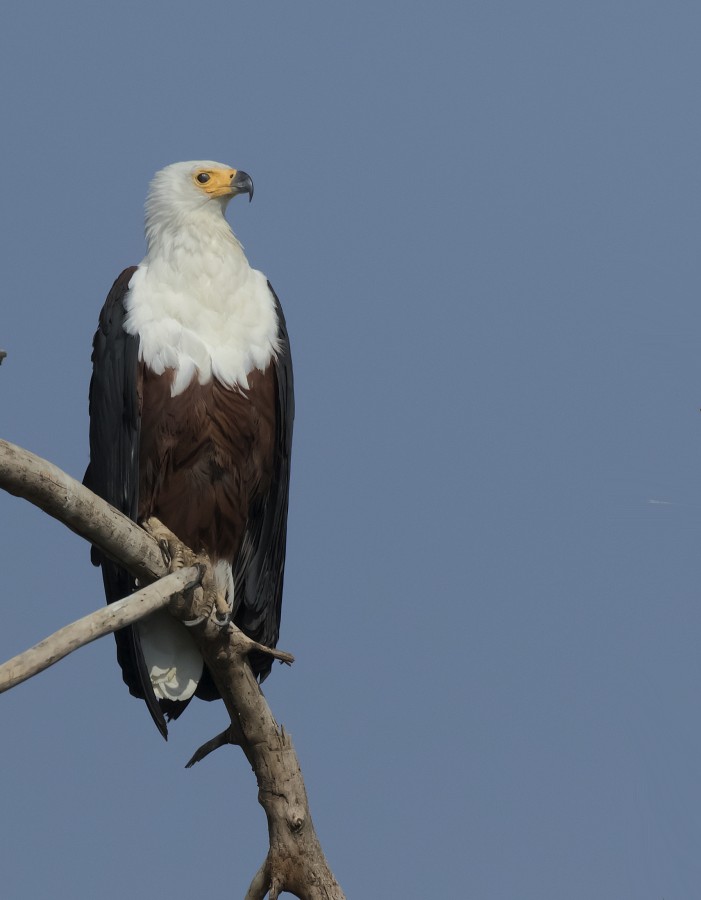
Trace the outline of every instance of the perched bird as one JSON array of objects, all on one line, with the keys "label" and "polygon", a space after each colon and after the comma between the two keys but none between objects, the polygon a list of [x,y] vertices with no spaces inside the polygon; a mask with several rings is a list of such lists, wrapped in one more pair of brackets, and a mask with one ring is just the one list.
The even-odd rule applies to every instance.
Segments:
[{"label": "perched bird", "polygon": [[[155,174],[145,204],[146,256],[139,265],[125,269],[114,283],[101,312],[93,344],[90,396],[90,461],[84,481],[90,489],[137,522],[155,516],[195,552],[207,552],[213,565],[217,592],[231,610],[234,622],[251,638],[273,648],[278,640],[285,557],[291,443],[294,412],[293,381],[288,334],[280,303],[264,274],[252,268],[224,216],[228,202],[239,193],[253,194],[253,182],[246,173],[212,161],[194,161],[171,164]],[[144,699],[161,734],[167,738],[166,719],[177,718],[194,695],[209,701],[220,696],[187,628],[165,610],[115,634],[118,660],[131,694]],[[134,577],[93,548],[93,562],[101,567],[108,604],[135,590]],[[254,653],[250,662],[261,681],[271,671],[270,657]]]}]

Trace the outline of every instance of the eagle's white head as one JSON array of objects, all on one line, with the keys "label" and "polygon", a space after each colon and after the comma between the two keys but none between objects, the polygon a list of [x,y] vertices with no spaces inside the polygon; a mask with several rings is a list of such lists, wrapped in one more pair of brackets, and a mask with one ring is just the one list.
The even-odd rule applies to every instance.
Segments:
[{"label": "eagle's white head", "polygon": [[146,199],[146,234],[149,250],[130,280],[126,303],[125,331],[140,336],[140,357],[157,376],[170,368],[175,375],[171,388],[173,397],[186,389],[195,377],[203,384],[214,377],[231,388],[247,390],[249,373],[255,368],[263,372],[278,349],[278,322],[274,296],[263,273],[252,268],[224,216],[226,205],[238,193],[254,194],[252,179],[244,172],[209,160],[173,163],[155,174]]},{"label": "eagle's white head", "polygon": [[223,217],[228,202],[239,193],[247,193],[251,200],[253,195],[253,182],[247,173],[217,162],[204,160],[173,163],[157,172],[151,182],[145,205],[145,223],[147,240],[150,245],[164,233],[182,229],[186,225],[202,228],[206,231],[210,229],[229,228]]}]

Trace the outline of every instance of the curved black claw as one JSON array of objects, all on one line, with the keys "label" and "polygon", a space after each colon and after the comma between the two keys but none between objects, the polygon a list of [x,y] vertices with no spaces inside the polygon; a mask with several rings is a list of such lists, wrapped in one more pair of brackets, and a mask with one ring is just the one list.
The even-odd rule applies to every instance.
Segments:
[{"label": "curved black claw", "polygon": [[162,538],[158,540],[159,547],[165,564],[168,568],[170,570],[172,563],[172,556],[168,542],[166,538]]}]

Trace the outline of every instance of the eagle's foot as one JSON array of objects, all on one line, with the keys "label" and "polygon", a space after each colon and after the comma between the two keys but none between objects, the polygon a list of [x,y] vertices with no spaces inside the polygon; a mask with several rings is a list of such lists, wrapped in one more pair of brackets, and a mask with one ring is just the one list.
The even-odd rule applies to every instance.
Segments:
[{"label": "eagle's foot", "polygon": [[184,624],[189,627],[193,627],[208,619],[212,616],[215,609],[216,599],[216,587],[212,573],[212,569],[206,556],[197,557],[200,562],[206,561],[206,564],[203,577],[200,585],[194,589],[192,604],[192,610],[198,614],[190,619],[183,620]]},{"label": "eagle's foot", "polygon": [[158,542],[165,563],[171,573],[183,568],[197,564],[201,561],[196,554],[181,542],[176,535],[172,532],[159,520],[155,517],[151,517],[142,523],[142,527]]},{"label": "eagle's foot", "polygon": [[225,594],[222,594],[221,591],[217,591],[212,612],[212,617],[215,623],[222,628],[228,625],[231,619],[232,611],[232,605],[230,605]]},{"label": "eagle's foot", "polygon": [[209,618],[218,628],[224,628],[230,624],[232,610],[213,576],[211,567],[207,566],[201,585],[195,589],[195,607],[203,612],[195,619],[184,622],[190,626],[197,624]]},{"label": "eagle's foot", "polygon": [[[180,609],[196,615],[180,619],[188,628],[197,625],[209,618],[218,607],[218,593],[209,559],[205,553],[196,554],[179,540],[161,521],[154,517],[151,517],[141,525],[157,542],[170,573],[189,566],[198,565],[202,567],[204,574],[201,583],[190,593],[181,595]],[[214,620],[219,623],[218,614]]]},{"label": "eagle's foot", "polygon": [[204,566],[204,575],[201,583],[190,596],[189,605],[196,614],[191,618],[181,619],[187,627],[193,627],[210,618],[220,628],[226,627],[231,620],[232,606],[216,581],[209,559],[205,553],[196,554],[179,540],[161,521],[153,516],[142,523],[142,527],[158,542],[164,560],[170,572],[194,565]]}]

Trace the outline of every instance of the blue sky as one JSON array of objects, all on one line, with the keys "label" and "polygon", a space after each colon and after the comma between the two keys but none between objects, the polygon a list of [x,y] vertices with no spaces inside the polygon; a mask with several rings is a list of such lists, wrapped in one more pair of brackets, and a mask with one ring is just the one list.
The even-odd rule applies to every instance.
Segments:
[{"label": "blue sky", "polygon": [[[701,878],[701,684],[698,552],[701,511],[701,372],[699,366],[699,6],[682,2],[290,3],[40,3],[10,5],[0,13],[2,223],[0,344],[9,354],[0,371],[1,434],[81,477],[87,461],[87,394],[91,338],[104,297],[117,273],[143,256],[143,199],[153,171],[177,159],[212,158],[246,169],[256,182],[255,201],[232,203],[228,215],[252,262],[269,276],[285,307],[295,360],[297,411],[282,647],[298,657],[293,669],[275,668],[264,689],[277,718],[294,735],[320,840],[347,896],[421,898],[459,893],[486,900],[671,900],[696,896]],[[140,897],[158,891],[178,900],[207,889],[242,897],[267,848],[265,820],[245,757],[230,747],[187,772],[183,763],[227,721],[221,704],[192,704],[165,744],[122,682],[109,638],[0,698],[0,862],[4,897]],[[101,582],[82,541],[20,500],[1,496],[3,581],[0,656],[5,659],[101,603]]]}]

